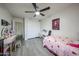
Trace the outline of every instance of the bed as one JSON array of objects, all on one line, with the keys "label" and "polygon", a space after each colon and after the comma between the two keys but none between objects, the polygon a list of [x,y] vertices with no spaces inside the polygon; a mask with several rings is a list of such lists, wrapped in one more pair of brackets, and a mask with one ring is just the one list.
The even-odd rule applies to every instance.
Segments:
[{"label": "bed", "polygon": [[49,37],[45,37],[43,41],[43,46],[47,48],[50,52],[57,56],[79,56],[79,42],[77,40],[77,43],[75,42],[76,40],[62,37],[60,36],[47,36]]}]

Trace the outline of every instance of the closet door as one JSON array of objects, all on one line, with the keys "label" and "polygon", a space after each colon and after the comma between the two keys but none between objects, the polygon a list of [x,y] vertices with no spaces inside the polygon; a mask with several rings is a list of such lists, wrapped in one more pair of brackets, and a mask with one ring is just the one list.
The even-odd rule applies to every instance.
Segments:
[{"label": "closet door", "polygon": [[27,38],[34,38],[39,36],[40,28],[40,23],[38,21],[34,20],[28,20],[28,27]]}]

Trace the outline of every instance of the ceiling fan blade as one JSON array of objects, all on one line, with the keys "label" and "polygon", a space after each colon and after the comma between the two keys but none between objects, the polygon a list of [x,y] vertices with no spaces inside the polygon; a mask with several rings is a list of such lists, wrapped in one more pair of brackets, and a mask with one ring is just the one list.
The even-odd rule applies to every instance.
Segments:
[{"label": "ceiling fan blade", "polygon": [[36,11],[25,11],[25,13],[34,13]]},{"label": "ceiling fan blade", "polygon": [[36,12],[37,10],[37,8],[36,3],[32,3],[32,4],[34,8]]},{"label": "ceiling fan blade", "polygon": [[40,13],[40,15],[45,16],[43,13]]},{"label": "ceiling fan blade", "polygon": [[42,12],[50,9],[50,7],[46,7],[46,8],[40,10],[40,12]]}]

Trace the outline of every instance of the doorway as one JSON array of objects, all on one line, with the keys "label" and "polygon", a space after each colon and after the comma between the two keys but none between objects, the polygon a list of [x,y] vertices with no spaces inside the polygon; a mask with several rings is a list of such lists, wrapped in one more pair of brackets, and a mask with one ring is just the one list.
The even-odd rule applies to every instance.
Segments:
[{"label": "doorway", "polygon": [[15,30],[17,35],[22,35],[23,33],[23,24],[20,22],[15,22]]}]

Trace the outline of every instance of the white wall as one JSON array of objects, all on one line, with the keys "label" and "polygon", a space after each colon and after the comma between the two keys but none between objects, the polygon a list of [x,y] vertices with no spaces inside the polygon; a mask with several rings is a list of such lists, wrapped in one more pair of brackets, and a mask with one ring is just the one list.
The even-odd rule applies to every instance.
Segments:
[{"label": "white wall", "polygon": [[10,13],[5,9],[5,7],[0,4],[0,37],[1,35],[1,31],[3,27],[2,25],[1,27],[1,19],[3,19],[7,21],[11,24],[12,17]]},{"label": "white wall", "polygon": [[27,40],[27,36],[28,26],[28,20],[30,19],[25,18],[25,40]]},{"label": "white wall", "polygon": [[[41,27],[42,25],[42,29],[51,30],[52,30],[52,33],[52,35],[57,35],[71,38],[79,38],[79,4],[73,4],[68,8],[66,9],[61,12],[54,14],[56,15],[51,15],[53,16],[45,20],[42,20]],[[60,30],[53,30],[52,29],[52,19],[56,19],[54,18],[60,18]]]},{"label": "white wall", "polygon": [[25,19],[25,36],[26,40],[30,38],[38,37],[40,32],[40,22],[37,20],[30,19],[32,20],[28,19]]}]

